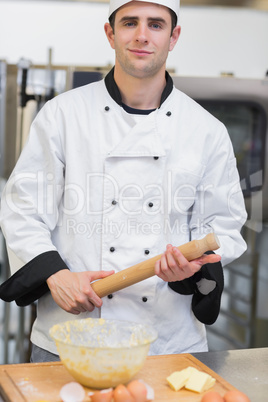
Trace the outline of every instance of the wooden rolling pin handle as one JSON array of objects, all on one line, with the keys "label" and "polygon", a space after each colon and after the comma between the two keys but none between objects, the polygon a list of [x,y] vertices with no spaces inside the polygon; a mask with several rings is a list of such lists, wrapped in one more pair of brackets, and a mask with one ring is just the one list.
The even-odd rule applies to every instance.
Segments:
[{"label": "wooden rolling pin handle", "polygon": [[[125,288],[155,275],[154,269],[156,261],[161,258],[161,254],[142,262],[107,277],[92,283],[91,285],[93,289],[100,298],[117,291]],[[219,240],[214,233],[210,233],[200,240],[193,240],[185,244],[178,247],[186,259],[189,261],[200,257],[207,251],[217,250],[220,246]]]},{"label": "wooden rolling pin handle", "polygon": [[198,240],[194,240],[178,247],[178,248],[182,253],[187,260],[190,261],[197,258],[201,257],[206,251],[211,251],[216,250],[221,246],[217,237],[214,233],[210,233],[207,235],[202,239]]}]

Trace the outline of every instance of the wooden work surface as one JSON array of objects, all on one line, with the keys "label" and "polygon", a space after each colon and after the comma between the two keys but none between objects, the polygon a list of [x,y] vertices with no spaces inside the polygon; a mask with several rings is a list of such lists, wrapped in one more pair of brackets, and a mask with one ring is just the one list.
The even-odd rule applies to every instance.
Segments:
[{"label": "wooden work surface", "polygon": [[[0,393],[4,401],[21,402],[53,401],[55,402],[60,401],[59,393],[62,386],[69,382],[74,381],[61,362],[54,363],[32,363],[24,364],[4,365],[0,366]],[[155,401],[163,402],[168,401],[192,402],[201,401],[202,395],[185,390],[181,390],[177,392],[173,391],[166,382],[166,377],[175,371],[178,371],[189,366],[192,366],[211,375],[216,379],[216,383],[213,389],[217,391],[222,395],[228,390],[235,388],[193,356],[189,354],[152,356],[147,358],[144,366],[134,378],[142,379],[155,389]],[[89,397],[84,401],[90,401]],[[85,391],[90,391],[86,387]]]}]

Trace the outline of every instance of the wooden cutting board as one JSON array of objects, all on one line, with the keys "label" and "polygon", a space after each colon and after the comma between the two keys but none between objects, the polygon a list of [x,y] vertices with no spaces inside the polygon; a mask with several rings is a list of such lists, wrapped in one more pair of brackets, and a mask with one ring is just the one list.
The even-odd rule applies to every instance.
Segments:
[{"label": "wooden cutting board", "polygon": [[[62,386],[74,380],[64,367],[59,361],[54,363],[32,363],[26,364],[4,365],[0,366],[0,393],[6,402],[24,402],[51,401],[56,402],[60,401],[59,393]],[[224,395],[227,390],[235,388],[193,356],[189,354],[182,354],[178,355],[173,355],[151,356],[147,358],[144,366],[134,378],[142,379],[155,389],[155,401],[162,402],[168,401],[193,402],[201,401],[202,395],[185,390],[181,390],[177,392],[173,391],[166,382],[166,377],[172,373],[190,366],[194,367],[211,375],[216,379],[216,383],[213,389]],[[90,401],[88,395],[85,401]],[[87,394],[90,389],[85,388]]]}]

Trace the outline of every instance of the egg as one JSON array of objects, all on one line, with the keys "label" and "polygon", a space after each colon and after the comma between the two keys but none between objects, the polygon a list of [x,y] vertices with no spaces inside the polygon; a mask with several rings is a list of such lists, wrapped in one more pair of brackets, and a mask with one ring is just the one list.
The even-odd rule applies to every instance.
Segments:
[{"label": "egg", "polygon": [[138,381],[142,382],[145,386],[147,390],[147,401],[153,401],[155,396],[154,389],[149,385],[141,379]]},{"label": "egg", "polygon": [[90,399],[93,402],[112,402],[113,396],[113,389],[111,388],[103,390],[92,392],[89,393]]},{"label": "egg", "polygon": [[64,402],[81,402],[84,400],[85,396],[85,391],[84,389],[79,383],[75,382],[71,382],[66,384],[61,388],[60,393],[61,400]]},{"label": "egg", "polygon": [[130,393],[136,402],[146,402],[147,400],[147,389],[144,383],[142,383],[138,380],[133,380],[127,385],[127,389]]},{"label": "egg", "polygon": [[120,384],[114,389],[113,395],[114,401],[115,402],[136,402],[128,390],[124,385]]},{"label": "egg", "polygon": [[224,401],[223,397],[217,392],[215,391],[211,391],[209,392],[208,392],[202,397],[201,402],[224,402]]},{"label": "egg", "polygon": [[224,402],[250,402],[250,400],[248,396],[242,392],[238,390],[230,390],[232,391],[228,391],[224,396]]}]

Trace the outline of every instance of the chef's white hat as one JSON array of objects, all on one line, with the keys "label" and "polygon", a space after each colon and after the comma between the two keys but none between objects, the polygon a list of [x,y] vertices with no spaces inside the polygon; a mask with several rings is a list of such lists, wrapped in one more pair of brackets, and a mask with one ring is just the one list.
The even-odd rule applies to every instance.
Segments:
[{"label": "chef's white hat", "polygon": [[[179,18],[179,12],[180,4],[180,0],[136,0],[138,1],[149,2],[162,5],[167,7],[174,11],[177,16],[178,20]],[[115,11],[122,6],[132,1],[130,0],[110,0],[109,15],[109,17]]]}]

